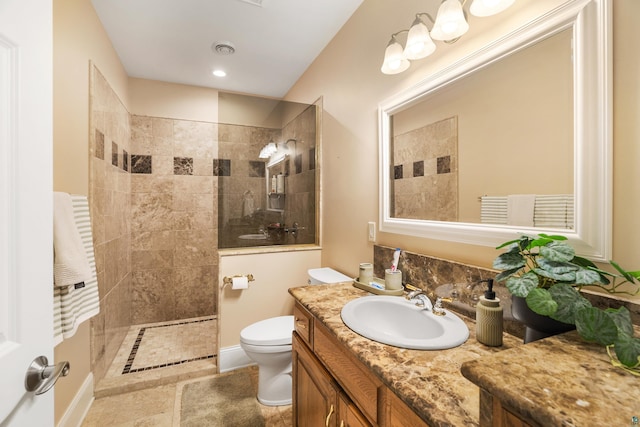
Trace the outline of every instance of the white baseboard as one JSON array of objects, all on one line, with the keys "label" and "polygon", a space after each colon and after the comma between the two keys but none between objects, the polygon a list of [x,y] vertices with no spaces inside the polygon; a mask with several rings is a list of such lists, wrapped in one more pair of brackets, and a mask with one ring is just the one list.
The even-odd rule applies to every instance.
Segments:
[{"label": "white baseboard", "polygon": [[94,400],[93,391],[94,386],[93,379],[93,374],[89,373],[79,390],[57,425],[57,427],[80,427],[90,408]]},{"label": "white baseboard", "polygon": [[220,373],[226,372],[241,368],[255,364],[246,354],[239,344],[235,346],[222,348],[219,353],[219,361]]}]

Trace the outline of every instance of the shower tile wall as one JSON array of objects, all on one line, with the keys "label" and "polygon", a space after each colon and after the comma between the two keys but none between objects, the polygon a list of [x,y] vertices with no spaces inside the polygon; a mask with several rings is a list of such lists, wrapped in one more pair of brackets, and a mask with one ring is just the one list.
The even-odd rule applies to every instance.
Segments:
[{"label": "shower tile wall", "polygon": [[90,72],[90,183],[89,194],[101,311],[91,319],[91,351],[92,371],[97,382],[103,378],[131,324],[131,303],[130,234],[131,225],[130,216],[130,190],[131,182],[129,173],[130,133],[130,121],[129,114],[120,100],[99,71],[92,66]]},{"label": "shower tile wall", "polygon": [[218,164],[218,124],[133,115],[131,120],[132,158],[131,190],[132,234],[132,316],[134,324],[168,321],[216,314],[217,258],[217,179],[214,175],[214,164]]},{"label": "shower tile wall", "polygon": [[[243,198],[248,197],[253,198],[254,210],[260,210],[264,212],[266,205],[265,159],[258,159],[258,155],[262,147],[270,141],[281,141],[281,130],[260,127],[225,124],[219,124],[219,154],[226,162],[227,168],[221,167],[218,174],[219,190],[219,206],[218,211],[219,223],[223,230],[229,231],[236,226],[240,226],[238,222],[245,216],[243,210]],[[267,225],[255,223],[255,229],[243,231],[249,233],[257,233],[260,225]]]},{"label": "shower tile wall", "polygon": [[456,221],[458,217],[458,199],[457,144],[458,140],[457,129],[457,117],[452,117],[393,137],[393,168],[390,172],[393,184],[394,217],[414,219],[426,219],[442,221]]},{"label": "shower tile wall", "polygon": [[316,188],[315,172],[316,164],[316,107],[312,105],[285,126],[282,131],[284,142],[291,138],[296,139],[295,148],[295,154],[292,154],[290,173],[287,179],[284,222],[289,226],[296,222],[305,229],[299,233],[295,243],[315,243]]}]

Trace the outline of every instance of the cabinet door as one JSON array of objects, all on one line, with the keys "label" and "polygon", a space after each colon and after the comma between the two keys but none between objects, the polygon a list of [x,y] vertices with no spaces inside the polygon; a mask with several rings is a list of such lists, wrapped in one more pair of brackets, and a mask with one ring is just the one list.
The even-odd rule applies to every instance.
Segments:
[{"label": "cabinet door", "polygon": [[338,427],[371,427],[371,425],[350,399],[342,392],[340,391],[338,405],[338,417],[337,419]]},{"label": "cabinet door", "polygon": [[293,427],[337,427],[338,409],[337,404],[338,400],[337,385],[325,369],[319,363],[295,332],[293,338],[292,358],[293,362]]}]

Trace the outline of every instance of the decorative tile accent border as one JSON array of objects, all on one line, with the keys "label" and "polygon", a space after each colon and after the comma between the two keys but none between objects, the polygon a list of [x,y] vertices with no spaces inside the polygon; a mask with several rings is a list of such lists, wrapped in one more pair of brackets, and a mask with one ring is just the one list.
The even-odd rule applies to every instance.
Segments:
[{"label": "decorative tile accent border", "polygon": [[202,360],[216,358],[215,354],[208,355],[182,360],[149,366],[141,368],[132,368],[134,360],[142,342],[144,334],[147,329],[168,327],[188,324],[205,322],[214,320],[213,316],[212,318],[202,319],[182,322],[165,325],[142,327],[139,332],[121,375],[166,367]]},{"label": "decorative tile accent border", "polygon": [[438,157],[437,160],[437,174],[440,174],[451,173],[451,156],[447,155],[448,156]]},{"label": "decorative tile accent border", "polygon": [[393,168],[393,178],[396,179],[402,179],[403,177],[403,165],[395,165]]},{"label": "decorative tile accent border", "polygon": [[413,177],[425,176],[424,175],[424,161],[423,160],[419,161],[413,162]]},{"label": "decorative tile accent border", "polygon": [[131,155],[131,173],[144,174],[152,174],[152,157],[149,155]]},{"label": "decorative tile accent border", "polygon": [[112,159],[111,161],[113,166],[119,167],[118,166],[118,145],[114,142],[112,140]]},{"label": "decorative tile accent border", "polygon": [[309,150],[309,170],[314,170],[316,167],[316,162],[315,147]]},{"label": "decorative tile accent border", "polygon": [[174,175],[193,175],[194,163],[193,158],[187,157],[174,157]]},{"label": "decorative tile accent border", "polygon": [[249,177],[253,177],[264,178],[266,175],[266,165],[264,161],[249,161],[249,171],[248,175]]},{"label": "decorative tile accent border", "polygon": [[104,160],[104,134],[98,130],[96,128],[95,135],[95,151],[94,153],[95,157],[100,158],[98,159]]},{"label": "decorative tile accent border", "polygon": [[128,172],[129,168],[129,155],[127,151],[123,149],[123,164],[122,166],[124,171]]},{"label": "decorative tile accent border", "polygon": [[231,160],[227,159],[213,159],[213,176],[231,176]]},{"label": "decorative tile accent border", "polygon": [[302,173],[302,154],[298,154],[295,156],[294,163],[295,169],[295,173],[298,174]]}]

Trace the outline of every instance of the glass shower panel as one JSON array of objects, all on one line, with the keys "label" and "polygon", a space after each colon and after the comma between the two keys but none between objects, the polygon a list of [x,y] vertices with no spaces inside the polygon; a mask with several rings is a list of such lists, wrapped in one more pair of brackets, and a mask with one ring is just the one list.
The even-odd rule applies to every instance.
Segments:
[{"label": "glass shower panel", "polygon": [[217,178],[218,192],[218,243],[220,249],[230,248],[277,245],[316,244],[316,203],[317,110],[316,106],[234,94],[220,93],[219,104],[218,145],[218,157],[214,162],[214,174]]}]

